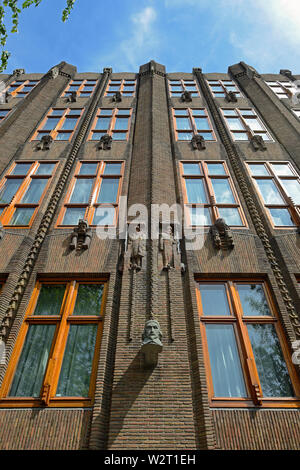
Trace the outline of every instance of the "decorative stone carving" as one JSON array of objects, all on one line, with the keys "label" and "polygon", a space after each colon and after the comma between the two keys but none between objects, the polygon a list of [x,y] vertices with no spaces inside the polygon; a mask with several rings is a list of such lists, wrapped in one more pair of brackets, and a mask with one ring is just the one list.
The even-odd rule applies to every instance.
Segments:
[{"label": "decorative stone carving", "polygon": [[11,97],[12,97],[11,93],[7,92],[6,91],[4,97],[5,103],[8,103]]},{"label": "decorative stone carving", "polygon": [[111,74],[112,72],[112,68],[106,67],[107,68],[103,68],[103,74]]},{"label": "decorative stone carving", "polygon": [[292,81],[296,81],[296,79],[293,75],[291,71],[287,69],[281,69],[279,73],[282,75],[286,76],[288,78]]},{"label": "decorative stone carving", "polygon": [[162,350],[163,346],[162,341],[162,333],[158,321],[154,319],[151,319],[146,322],[142,336],[142,343],[141,352],[143,353],[146,366],[156,366],[158,359],[158,355]]},{"label": "decorative stone carving", "polygon": [[72,91],[68,96],[66,101],[69,102],[76,102],[77,100],[77,93],[76,91]]},{"label": "decorative stone carving", "polygon": [[128,250],[130,250],[130,268],[137,271],[141,270],[142,266],[142,261],[146,251],[146,236],[144,232],[141,228],[141,226],[136,226],[136,233],[130,233],[128,239]]},{"label": "decorative stone carving", "polygon": [[264,151],[265,149],[266,151],[266,146],[264,141],[261,135],[253,135],[255,136],[251,136],[250,143],[251,141],[252,146],[255,151],[260,150]]},{"label": "decorative stone carving", "polygon": [[199,134],[196,134],[192,137],[191,142],[193,149],[198,150],[203,150],[207,147],[206,146],[205,140],[203,136]]},{"label": "decorative stone carving", "polygon": [[36,150],[49,150],[50,148],[51,143],[53,142],[53,138],[49,135],[44,135],[39,142],[36,147]]},{"label": "decorative stone carving", "polygon": [[16,69],[13,71],[13,75],[16,75],[18,77],[23,74],[25,74],[25,69]]},{"label": "decorative stone carving", "polygon": [[162,252],[163,260],[163,269],[168,270],[172,267],[173,269],[174,265],[174,249],[176,246],[176,242],[174,238],[173,231],[173,229],[171,225],[165,225],[167,226],[162,226],[162,227],[159,239],[159,247]]},{"label": "decorative stone carving", "polygon": [[70,250],[72,250],[76,249],[76,251],[80,251],[81,249],[85,250],[89,248],[92,235],[91,234],[91,230],[86,220],[82,219],[79,219],[77,227],[75,227],[71,236],[71,242],[69,246]]},{"label": "decorative stone carving", "polygon": [[223,250],[229,249],[234,247],[234,244],[231,230],[229,226],[228,226],[223,218],[220,218],[216,220],[215,224],[211,226],[210,230],[215,248],[220,249],[225,249]]},{"label": "decorative stone carving", "polygon": [[192,102],[192,96],[190,91],[184,91],[181,96],[181,101],[186,102]]},{"label": "decorative stone carving", "polygon": [[108,134],[104,134],[101,138],[97,147],[99,151],[100,150],[110,150],[111,148],[112,141],[112,137]]},{"label": "decorative stone carving", "polygon": [[116,102],[121,102],[122,100],[122,95],[118,90],[113,96],[112,101],[118,103]]},{"label": "decorative stone carving", "polygon": [[57,66],[53,67],[51,70],[50,68],[49,75],[51,79],[56,79],[58,77],[59,73],[59,68]]},{"label": "decorative stone carving", "polygon": [[228,102],[237,102],[237,97],[235,92],[231,91],[228,92],[226,89],[225,94],[225,100]]},{"label": "decorative stone carving", "polygon": [[0,221],[0,240],[2,240],[4,236],[4,229],[2,224]]}]

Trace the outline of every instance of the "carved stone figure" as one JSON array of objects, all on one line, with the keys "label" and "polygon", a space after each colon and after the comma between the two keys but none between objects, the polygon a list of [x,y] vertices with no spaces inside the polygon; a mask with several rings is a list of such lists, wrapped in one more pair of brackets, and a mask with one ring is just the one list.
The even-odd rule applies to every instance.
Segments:
[{"label": "carved stone figure", "polygon": [[168,270],[172,267],[174,267],[174,247],[176,244],[176,242],[173,235],[173,230],[171,225],[167,225],[166,227],[162,227],[161,234],[160,232],[159,246],[163,256],[163,269]]},{"label": "carved stone figure", "polygon": [[122,96],[120,92],[118,90],[113,96],[112,101],[115,102],[121,102],[122,100]]},{"label": "carved stone figure", "polygon": [[226,91],[225,94],[226,92],[225,100],[228,102],[237,102],[237,97],[235,92],[233,91]]},{"label": "carved stone figure", "polygon": [[186,91],[183,92],[181,96],[181,100],[184,102],[192,102],[192,97],[191,92],[190,92],[186,90]]},{"label": "carved stone figure", "polygon": [[101,138],[100,140],[97,148],[100,150],[102,149],[105,150],[110,150],[111,148],[112,141],[112,137],[108,134],[104,134]]},{"label": "carved stone figure", "polygon": [[72,91],[72,93],[71,91],[67,98],[67,102],[76,102],[77,100],[77,93],[76,91]]},{"label": "carved stone figure", "polygon": [[89,248],[92,235],[91,234],[91,230],[86,220],[82,219],[79,219],[77,227],[74,228],[71,238],[71,242],[69,246],[70,250],[72,250],[76,249],[76,251],[80,251],[81,249],[85,250]]},{"label": "carved stone figure", "polygon": [[215,248],[219,249],[223,248],[224,249],[234,248],[234,244],[231,230],[229,226],[228,226],[223,218],[220,218],[216,220],[215,224],[211,226],[210,231],[210,232],[212,236]]},{"label": "carved stone figure", "polygon": [[0,221],[0,240],[2,240],[4,236],[4,229],[2,224]]},{"label": "carved stone figure", "polygon": [[266,146],[264,141],[261,135],[255,135],[253,136],[252,136],[250,141],[251,141],[252,146],[255,151],[260,150],[266,150]]},{"label": "carved stone figure", "polygon": [[44,135],[39,142],[36,147],[37,150],[49,150],[50,148],[51,143],[53,142],[53,138],[49,135]]},{"label": "carved stone figure", "polygon": [[23,74],[25,74],[25,69],[16,69],[13,71],[13,75],[16,75],[18,77]]},{"label": "carved stone figure", "polygon": [[59,73],[59,68],[56,66],[51,69],[50,70],[48,73],[49,73],[50,78],[54,79],[58,77]]},{"label": "carved stone figure", "polygon": [[145,234],[143,230],[141,230],[140,226],[136,226],[136,232],[129,235],[128,245],[128,249],[130,249],[130,265],[131,269],[133,269],[137,271],[141,270],[142,266],[142,260],[145,255],[146,247],[146,238]]},{"label": "carved stone figure", "polygon": [[152,367],[156,365],[158,361],[158,355],[162,350],[163,345],[161,341],[162,339],[162,334],[159,323],[155,319],[151,319],[146,322],[143,334],[142,335],[142,343],[141,352],[143,353],[144,361],[145,366]]},{"label": "carved stone figure", "polygon": [[198,150],[202,150],[206,148],[205,140],[203,136],[199,134],[196,134],[192,137],[191,142],[193,149]]}]

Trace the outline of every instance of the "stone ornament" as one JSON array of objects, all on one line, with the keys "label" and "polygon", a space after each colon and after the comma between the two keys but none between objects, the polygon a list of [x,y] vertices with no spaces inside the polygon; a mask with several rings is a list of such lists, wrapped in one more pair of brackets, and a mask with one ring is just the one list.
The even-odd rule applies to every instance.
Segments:
[{"label": "stone ornament", "polygon": [[51,145],[53,141],[53,138],[49,135],[44,135],[39,142],[36,147],[36,150],[49,150]]},{"label": "stone ornament", "polygon": [[163,269],[168,270],[174,267],[174,249],[177,243],[174,237],[173,233],[173,229],[171,225],[163,226],[162,227],[159,239],[159,247],[162,252],[163,260]]},{"label": "stone ornament", "polygon": [[191,92],[190,92],[186,90],[186,91],[183,92],[181,96],[181,101],[184,102],[192,102],[192,97]]},{"label": "stone ornament", "polygon": [[232,234],[230,227],[226,224],[225,219],[221,218],[220,218],[216,220],[215,224],[211,226],[210,230],[215,248],[218,249],[224,249],[224,250],[233,248],[234,244]]},{"label": "stone ornament", "polygon": [[112,101],[116,103],[123,101],[122,100],[122,96],[120,92],[118,90],[113,96]]},{"label": "stone ornament", "polygon": [[237,97],[235,92],[231,91],[228,92],[226,89],[225,94],[225,100],[228,102],[237,102]]},{"label": "stone ornament", "polygon": [[253,135],[255,136],[251,136],[250,143],[251,141],[252,146],[255,151],[261,150],[263,151],[267,149],[267,148],[263,139],[261,135]]},{"label": "stone ornament", "polygon": [[162,341],[162,333],[158,321],[152,318],[146,322],[142,336],[142,344],[141,351],[144,356],[145,366],[155,366],[158,361],[158,355],[162,350],[163,346]]},{"label": "stone ornament", "polygon": [[16,69],[13,71],[13,75],[16,75],[17,77],[21,75],[26,73],[25,70],[26,69],[19,68],[21,69]]},{"label": "stone ornament", "polygon": [[49,75],[51,79],[56,79],[58,77],[59,73],[59,68],[57,66],[53,67],[51,70],[50,68]]},{"label": "stone ornament", "polygon": [[142,268],[142,261],[146,251],[146,236],[140,225],[137,225],[135,233],[130,233],[128,239],[128,249],[130,252],[130,269],[137,271],[140,271]]},{"label": "stone ornament", "polygon": [[112,137],[108,134],[104,134],[101,138],[97,147],[99,151],[100,150],[110,150],[111,148],[112,141]]},{"label": "stone ornament", "polygon": [[76,91],[72,91],[68,96],[67,98],[67,102],[76,102],[77,100],[77,93]]},{"label": "stone ornament", "polygon": [[0,221],[0,240],[2,240],[4,236],[4,229],[2,224]]},{"label": "stone ornament", "polygon": [[92,237],[91,233],[91,229],[88,224],[86,220],[82,219],[79,219],[77,227],[75,227],[71,236],[71,242],[69,246],[70,251],[71,250],[77,250],[75,251],[85,250],[89,248],[91,239]]},{"label": "stone ornament", "polygon": [[205,140],[203,136],[199,134],[195,134],[192,138],[191,140],[192,148],[195,150],[203,150],[207,147],[206,146]]}]

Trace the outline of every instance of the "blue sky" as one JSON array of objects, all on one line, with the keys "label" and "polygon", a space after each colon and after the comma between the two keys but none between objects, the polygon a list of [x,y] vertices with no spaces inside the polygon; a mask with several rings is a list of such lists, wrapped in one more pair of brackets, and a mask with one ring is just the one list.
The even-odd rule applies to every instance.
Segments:
[{"label": "blue sky", "polygon": [[168,72],[176,71],[191,72],[193,67],[202,67],[204,72],[226,72],[228,66],[243,60],[256,68],[262,73],[272,72],[277,74],[281,68],[291,69],[295,73],[300,73],[300,0],[116,0],[109,2],[102,0],[77,0],[69,20],[65,23],[61,23],[61,14],[66,0],[43,0],[39,7],[31,7],[23,12],[20,18],[19,33],[10,35],[6,48],[12,53],[8,66],[7,73],[16,68],[25,68],[26,72],[45,72],[57,63],[63,60],[77,66],[79,72],[99,72],[105,67],[111,66],[114,72],[130,71],[137,72],[140,65],[152,59],[165,65]]}]

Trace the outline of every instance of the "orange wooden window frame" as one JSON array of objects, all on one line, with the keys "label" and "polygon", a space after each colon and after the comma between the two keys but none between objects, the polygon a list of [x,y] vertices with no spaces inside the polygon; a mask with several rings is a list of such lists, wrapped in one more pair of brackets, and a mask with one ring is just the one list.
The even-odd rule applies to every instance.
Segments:
[{"label": "orange wooden window frame", "polygon": [[[201,207],[208,208],[210,213],[212,224],[213,225],[217,219],[221,217],[218,208],[236,208],[238,210],[242,224],[241,225],[231,226],[238,228],[248,228],[248,224],[237,193],[228,169],[226,162],[222,160],[194,160],[190,161],[180,161],[179,163],[182,186],[183,198],[185,207]],[[208,203],[192,203],[188,201],[188,199],[185,181],[187,179],[202,179],[204,182],[204,188]],[[217,203],[215,197],[213,187],[211,182],[211,178],[218,179],[226,179],[228,182],[234,198],[236,202],[235,204],[221,203]],[[211,163],[222,164],[225,172],[223,175],[210,175],[206,164],[210,164]],[[196,175],[192,175],[184,174],[184,164],[198,164],[200,169],[200,173]],[[191,221],[189,211],[187,211],[188,220],[188,224],[191,225]]]},{"label": "orange wooden window frame", "polygon": [[[105,308],[108,286],[107,279],[95,280],[78,279],[70,281],[60,279],[56,280],[51,279],[37,282],[30,300],[28,306],[6,373],[0,392],[0,408],[11,407],[39,407],[43,406],[56,407],[85,407],[93,405],[97,366],[99,358]],[[73,324],[81,325],[90,324],[98,324],[95,348],[92,364],[92,370],[90,378],[89,397],[56,397],[56,391],[59,379],[70,327]],[[29,326],[34,324],[52,324],[56,326],[49,355],[39,398],[27,397],[10,397],[8,396],[21,354]],[[104,285],[100,314],[96,316],[84,315],[72,315],[74,310],[79,284],[89,284]],[[66,287],[59,315],[43,315],[34,316],[34,312],[40,290],[43,284],[50,285],[65,284]]]},{"label": "orange wooden window frame", "polygon": [[[51,180],[58,166],[58,162],[50,160],[37,161],[25,160],[18,160],[13,163],[8,172],[3,178],[0,183],[0,192],[5,185],[5,184],[8,179],[19,179],[24,181],[20,186],[11,200],[10,203],[0,204],[0,208],[4,207],[3,211],[0,216],[0,221],[3,226],[14,228],[30,228],[33,222],[40,205],[51,183]],[[48,179],[40,199],[37,203],[21,203],[22,199],[30,185],[33,179]],[[15,211],[18,207],[31,208],[35,208],[28,225],[10,225],[9,223]],[[51,174],[47,175],[36,175],[36,171],[42,163],[50,163],[55,164]],[[12,172],[18,163],[25,163],[32,164],[26,175],[13,175]]]},{"label": "orange wooden window frame", "polygon": [[[211,79],[207,79],[207,82],[209,86],[210,90],[214,97],[219,97],[219,93],[214,91],[211,87],[214,86],[221,86],[222,90],[222,92],[226,97],[226,92],[228,92],[227,88],[226,83],[224,85],[224,82],[231,82],[231,85],[229,86],[235,86],[236,90],[234,92],[239,94],[238,98],[243,97],[243,95],[236,84],[232,79],[217,79],[215,80]],[[215,83],[210,83],[210,82],[214,82]],[[218,84],[216,83],[217,81],[218,83]]]},{"label": "orange wooden window frame", "polygon": [[[34,88],[35,88],[40,81],[40,80],[31,79],[27,79],[27,80],[22,81],[18,87],[13,87],[14,91],[9,91],[12,86],[16,83],[21,82],[21,80],[19,81],[17,80],[9,84],[5,91],[10,93],[12,97],[21,96],[25,96]],[[24,87],[28,86],[29,82],[30,84],[32,82],[36,82],[34,86],[31,87],[31,90],[24,92],[22,91]]]},{"label": "orange wooden window frame", "polygon": [[[180,97],[182,93],[183,93],[190,90],[187,88],[186,87],[186,83],[184,82],[193,82],[193,84],[195,87],[197,91],[192,91],[193,95],[191,96],[201,96],[198,85],[197,86],[196,80],[192,79],[182,79],[170,78],[168,79],[169,93],[172,98],[176,97]],[[172,90],[172,81],[175,81],[180,82],[180,86],[182,87],[181,91],[175,92]],[[197,95],[194,95],[194,93],[197,93]],[[173,85],[176,86],[176,84]]]},{"label": "orange wooden window frame", "polygon": [[[189,133],[194,135],[199,134],[207,134],[211,133],[213,138],[214,139],[204,139],[208,142],[213,142],[217,141],[216,135],[210,117],[206,108],[202,108],[172,108],[172,115],[174,128],[177,141],[186,142],[190,141],[187,139],[181,139],[178,137],[182,134],[187,134]],[[188,118],[190,122],[191,128],[190,130],[178,130],[177,128],[176,117],[181,118]],[[199,118],[197,117],[201,118],[205,117],[209,125],[210,130],[198,130],[194,120],[194,118]],[[204,111],[205,116],[193,116],[193,112],[198,110]],[[177,109],[179,111],[186,110],[188,114],[184,115],[177,115],[176,113]]]},{"label": "orange wooden window frame", "polygon": [[[95,88],[97,84],[98,79],[73,79],[67,86],[63,93],[62,93],[61,97],[65,97],[69,95],[68,94],[70,87],[77,85],[79,85],[79,87],[76,93],[78,97],[91,97],[95,90]],[[85,92],[84,89],[85,86],[93,86],[93,90],[91,91]],[[95,81],[94,85],[89,85],[89,81]],[[80,84],[75,82],[81,82]]]},{"label": "orange wooden window frame", "polygon": [[[30,140],[33,141],[41,140],[37,138],[38,134],[49,135],[55,140],[60,131],[65,134],[69,134],[69,138],[65,140],[59,140],[63,142],[67,142],[71,140],[76,129],[83,114],[84,108],[51,108],[47,114],[43,119]],[[43,127],[47,121],[51,117],[60,118],[57,124],[54,129],[48,131],[43,129]],[[69,117],[73,118],[78,120],[72,130],[68,129],[63,130],[61,129],[65,121]],[[56,110],[61,110],[63,111],[62,115],[58,116],[52,115],[52,112]],[[69,114],[69,112],[74,110],[78,110],[78,114],[72,115]]]},{"label": "orange wooden window frame", "polygon": [[[226,125],[231,135],[233,140],[239,142],[248,142],[253,136],[258,135],[266,135],[270,138],[264,142],[275,142],[271,134],[261,119],[253,108],[220,108]],[[254,131],[250,128],[246,122],[244,117],[242,111],[250,111],[253,113],[246,116],[247,119],[252,119],[257,121],[261,126],[263,130],[258,131]],[[244,129],[232,130],[229,125],[230,119],[237,119],[241,122]],[[240,134],[242,133],[247,134],[248,138],[247,140],[237,139],[235,137],[236,134]],[[237,114],[230,116],[226,116],[223,111],[235,111]]]},{"label": "orange wooden window frame", "polygon": [[[84,218],[90,226],[97,226],[92,224],[97,207],[108,207],[115,206],[115,213],[113,226],[115,226],[118,218],[119,200],[121,194],[124,171],[124,161],[114,160],[105,161],[91,160],[82,160],[77,163],[73,177],[71,181],[66,195],[64,204],[57,219],[56,228],[65,228],[74,227],[74,225],[64,225],[63,222],[67,208],[85,208],[85,213]],[[119,179],[119,184],[118,191],[115,203],[98,203],[97,201],[103,179]],[[69,202],[78,179],[93,179],[94,181],[89,198],[87,203],[71,203]],[[90,175],[86,174],[80,175],[80,169],[83,163],[97,163],[98,167],[94,175]],[[104,174],[106,164],[110,164],[116,163],[121,164],[121,174]]]},{"label": "orange wooden window frame", "polygon": [[[247,279],[242,278],[233,280],[223,279],[197,279],[196,284],[196,295],[200,320],[200,328],[204,351],[204,359],[208,385],[209,404],[213,407],[253,407],[276,408],[281,407],[296,408],[300,408],[300,385],[296,370],[290,359],[291,355],[285,337],[267,282],[261,279]],[[246,390],[248,397],[214,397],[213,384],[205,325],[208,324],[233,324],[237,347]],[[261,386],[249,335],[247,331],[247,324],[270,324],[274,325],[281,349],[295,394],[295,398],[274,397],[270,398],[263,397]],[[262,285],[272,316],[253,316],[243,317],[243,312],[237,288],[238,284],[258,284]],[[230,315],[226,316],[212,316],[204,315],[202,305],[199,284],[221,284],[225,286]]]},{"label": "orange wooden window frame", "polygon": [[[91,141],[97,142],[97,140],[93,138],[93,134],[101,134],[105,133],[113,137],[113,133],[126,133],[126,139],[113,139],[114,142],[121,142],[128,141],[131,124],[132,108],[98,108],[89,133],[88,140]],[[115,128],[116,121],[118,117],[118,111],[123,109],[128,111],[128,114],[119,116],[124,118],[128,117],[128,125],[127,129],[116,131]],[[95,129],[97,124],[98,118],[110,118],[110,121],[108,129]],[[106,110],[112,111],[112,115],[101,115],[101,111]]]},{"label": "orange wooden window frame", "polygon": [[[300,178],[293,166],[289,161],[279,161],[275,160],[273,161],[249,161],[245,162],[249,173],[254,182],[258,195],[266,211],[266,213],[272,227],[276,229],[293,229],[300,226],[300,204],[295,204],[287,194],[284,187],[281,183],[281,179],[290,180],[296,180],[300,183]],[[267,204],[264,200],[256,180],[269,180],[273,181],[279,193],[283,200],[283,204]],[[287,209],[294,224],[294,226],[281,226],[275,225],[269,209],[274,209],[272,208]],[[272,164],[287,164],[293,175],[276,175],[272,168]],[[269,175],[253,175],[250,166],[252,164],[260,164],[266,169]]]},{"label": "orange wooden window frame", "polygon": [[[125,78],[127,79],[111,79],[108,84],[106,89],[105,96],[112,96],[118,91],[120,92],[122,96],[126,97],[126,96],[130,97],[134,97],[136,92],[136,80],[135,78],[131,79],[129,78]],[[114,82],[120,83],[119,90],[113,91],[109,91],[110,86],[116,86],[118,85],[114,85]],[[128,92],[124,91],[124,86],[133,86],[134,89],[133,92]],[[135,82],[131,84],[125,82]]]}]

